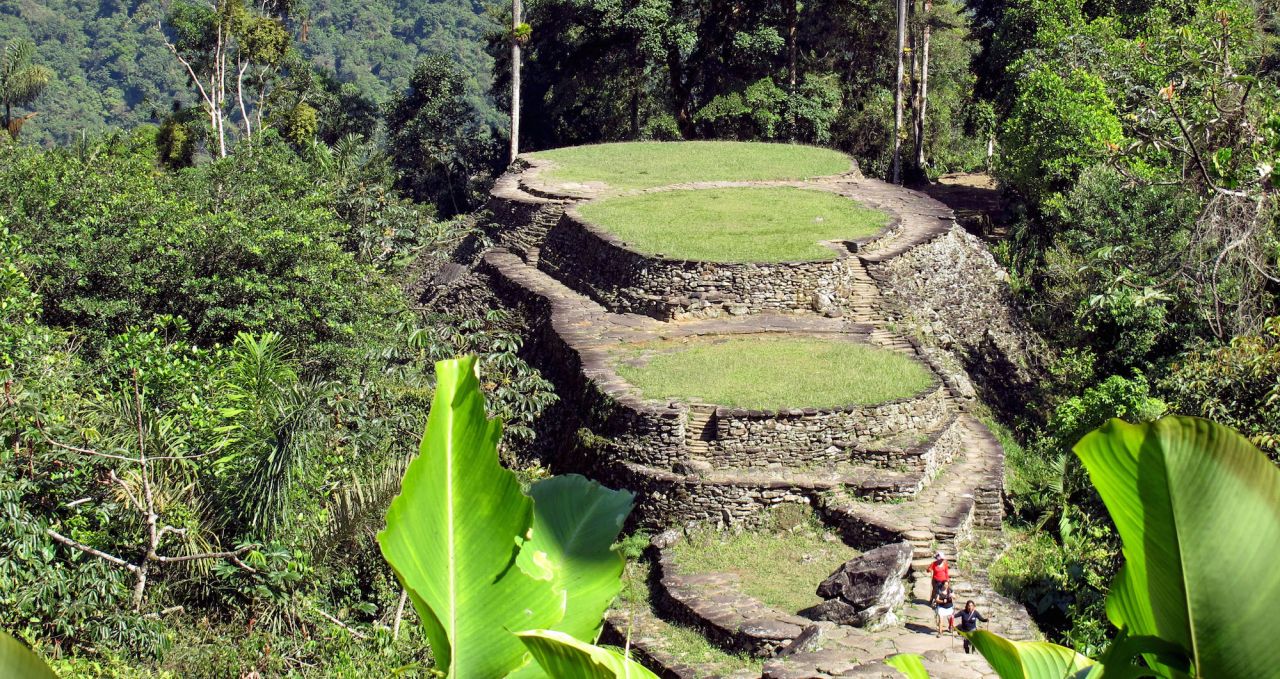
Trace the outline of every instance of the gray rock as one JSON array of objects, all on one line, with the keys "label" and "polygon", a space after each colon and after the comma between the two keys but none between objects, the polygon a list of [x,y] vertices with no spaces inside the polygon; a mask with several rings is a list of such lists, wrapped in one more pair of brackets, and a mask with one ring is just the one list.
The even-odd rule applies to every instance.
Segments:
[{"label": "gray rock", "polygon": [[886,623],[893,615],[892,611],[906,596],[903,580],[910,565],[913,550],[911,543],[903,541],[877,548],[845,563],[818,586],[817,593],[825,599],[823,603],[805,610],[800,614],[811,619],[832,621],[840,624],[864,627],[875,627]]},{"label": "gray rock", "polygon": [[817,593],[825,599],[841,599],[857,608],[867,608],[880,602],[885,592],[893,582],[900,586],[910,564],[913,550],[910,543],[904,541],[873,549],[845,563],[819,585]]}]

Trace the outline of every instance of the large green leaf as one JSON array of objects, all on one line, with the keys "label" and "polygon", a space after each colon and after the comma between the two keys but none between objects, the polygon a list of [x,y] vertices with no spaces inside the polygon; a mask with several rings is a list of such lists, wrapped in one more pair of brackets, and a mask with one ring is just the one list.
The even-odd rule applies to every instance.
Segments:
[{"label": "large green leaf", "polygon": [[1045,642],[1032,641],[1020,642],[1005,639],[993,633],[981,630],[966,635],[1002,679],[1061,679],[1085,677],[1094,671],[1094,661],[1068,648]]},{"label": "large green leaf", "polygon": [[1197,677],[1256,677],[1273,675],[1280,666],[1280,643],[1276,643],[1274,630],[1275,604],[1280,601],[1280,577],[1275,576],[1280,560],[1280,471],[1244,438],[1227,427],[1197,418],[1167,417],[1153,423],[1132,425],[1113,419],[1075,446],[1119,531],[1126,560],[1108,595],[1107,610],[1112,622],[1134,636],[1153,636],[1180,645],[1191,657]]},{"label": "large green leaf", "polygon": [[9,677],[25,679],[57,679],[56,675],[42,659],[18,640],[4,632],[0,630],[0,677]]},{"label": "large green leaf", "polygon": [[545,479],[533,484],[529,491],[534,500],[533,538],[521,550],[520,563],[531,574],[546,574],[542,569],[549,566],[553,586],[557,592],[565,592],[567,599],[565,616],[553,628],[586,642],[594,642],[603,624],[603,616],[621,588],[621,577],[625,563],[624,557],[612,548],[633,505],[634,493],[609,489],[580,475],[564,475]]},{"label": "large green leaf", "polygon": [[546,674],[557,679],[657,679],[656,675],[638,663],[612,649],[589,644],[561,632],[546,630],[531,630],[517,634]]},{"label": "large green leaf", "polygon": [[564,614],[564,595],[555,593],[550,581],[533,578],[515,564],[519,550],[532,525],[533,501],[522,492],[514,474],[500,466],[497,453],[501,422],[487,419],[473,358],[438,362],[436,392],[420,454],[407,469],[401,492],[388,509],[387,528],[377,536],[383,553],[410,595],[422,620],[438,666],[455,679],[491,679],[502,676],[528,662],[527,653],[514,631],[554,626]]},{"label": "large green leaf", "polygon": [[929,679],[929,675],[923,663],[923,657],[917,654],[903,653],[888,658],[885,662],[890,666],[898,670],[901,674],[909,679]]}]

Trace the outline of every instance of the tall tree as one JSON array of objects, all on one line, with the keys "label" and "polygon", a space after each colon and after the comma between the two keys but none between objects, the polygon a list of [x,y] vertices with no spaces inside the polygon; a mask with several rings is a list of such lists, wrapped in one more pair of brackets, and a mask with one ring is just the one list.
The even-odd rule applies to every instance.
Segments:
[{"label": "tall tree", "polygon": [[904,57],[906,33],[906,0],[898,0],[897,31],[897,65],[894,95],[895,118],[894,122],[893,139],[892,179],[894,183],[901,183],[901,130],[903,122]]},{"label": "tall tree", "polygon": [[522,26],[522,0],[512,0],[512,9],[511,64],[512,73],[511,82],[511,119],[510,142],[510,161],[514,162],[519,153],[520,101],[521,75],[521,42],[525,32]]},{"label": "tall tree", "polygon": [[920,59],[920,73],[918,81],[915,127],[915,162],[917,169],[923,170],[925,162],[925,124],[928,99],[929,53],[931,36],[933,0],[923,0],[923,11],[921,21],[921,37],[919,49]]},{"label": "tall tree", "polygon": [[[168,27],[175,36],[172,42],[166,41],[166,46],[185,69],[196,88],[208,116],[218,158],[227,156],[228,123],[233,105],[240,116],[240,132],[246,139],[253,136],[255,123],[262,128],[262,109],[275,75],[288,53],[290,40],[283,24],[283,16],[247,8],[242,0],[219,0],[215,5],[175,4],[168,17]],[[247,82],[256,87],[256,108],[253,93],[246,95]],[[273,3],[266,3],[269,10],[284,11]]]},{"label": "tall tree", "polygon": [[788,94],[794,95],[797,83],[797,61],[798,45],[797,41],[798,21],[798,10],[799,0],[786,0],[785,4],[786,18],[786,42],[788,85]]},{"label": "tall tree", "polygon": [[464,76],[448,57],[433,55],[417,63],[408,90],[394,96],[383,109],[387,133],[386,146],[393,165],[400,175],[399,186],[416,200],[433,203],[442,214],[449,216],[468,211],[476,206],[482,183],[501,161],[501,148],[495,144],[493,130],[480,122],[478,113],[466,98]]},{"label": "tall tree", "polygon": [[15,121],[12,116],[12,108],[16,106],[25,106],[34,102],[43,92],[53,78],[53,72],[47,67],[33,63],[35,54],[35,44],[29,40],[20,39],[9,43],[0,55],[0,100],[3,104],[3,127],[13,138],[17,138],[22,123],[26,118]]}]

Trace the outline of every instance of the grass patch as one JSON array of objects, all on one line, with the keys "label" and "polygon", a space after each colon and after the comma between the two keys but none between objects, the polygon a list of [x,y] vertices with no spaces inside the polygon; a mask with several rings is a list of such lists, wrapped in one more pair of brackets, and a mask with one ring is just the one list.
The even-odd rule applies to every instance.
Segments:
[{"label": "grass patch", "polygon": [[[761,670],[764,660],[743,654],[731,654],[708,640],[695,629],[663,620],[654,613],[653,617],[662,650],[676,657],[683,663],[708,670],[705,676],[728,674],[740,669]],[[651,568],[649,561],[629,560],[623,575],[623,587],[617,607],[623,610],[640,607],[653,611],[648,585]]]},{"label": "grass patch", "polygon": [[799,505],[784,505],[774,510],[764,525],[757,529],[733,533],[720,532],[710,527],[700,528],[672,547],[675,562],[689,573],[733,573],[739,576],[743,592],[779,610],[793,613],[822,602],[815,592],[818,585],[840,565],[858,555],[858,551],[847,545],[823,527],[812,509]]},{"label": "grass patch", "polygon": [[717,141],[689,142],[640,142],[603,144],[562,148],[530,154],[534,158],[552,161],[555,165],[542,176],[553,182],[601,182],[619,190],[648,188],[686,182],[719,181],[797,180],[843,173],[853,168],[852,160],[841,152],[822,148],[789,144]]},{"label": "grass patch", "polygon": [[580,206],[581,216],[625,240],[629,246],[645,254],[659,254],[680,259],[721,262],[769,262],[834,260],[837,253],[818,241],[843,241],[874,235],[890,221],[888,215],[841,196],[827,192],[786,187],[737,187],[716,189],[667,191],[609,198]]},{"label": "grass patch", "polygon": [[650,399],[676,398],[740,408],[773,409],[803,407],[825,407],[879,403],[916,394],[933,382],[925,367],[898,352],[853,342],[818,338],[785,338],[754,336],[645,343],[617,350],[617,372]]}]

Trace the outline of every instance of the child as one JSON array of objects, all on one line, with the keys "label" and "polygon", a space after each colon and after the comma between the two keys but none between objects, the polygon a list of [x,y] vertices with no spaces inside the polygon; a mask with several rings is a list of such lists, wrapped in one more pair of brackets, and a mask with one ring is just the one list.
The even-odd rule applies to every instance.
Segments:
[{"label": "child", "polygon": [[937,634],[940,637],[943,633],[943,621],[947,621],[948,632],[954,631],[954,594],[949,584],[944,584],[942,590],[936,594],[931,604],[935,605],[935,611],[937,618],[937,625],[938,629]]}]

